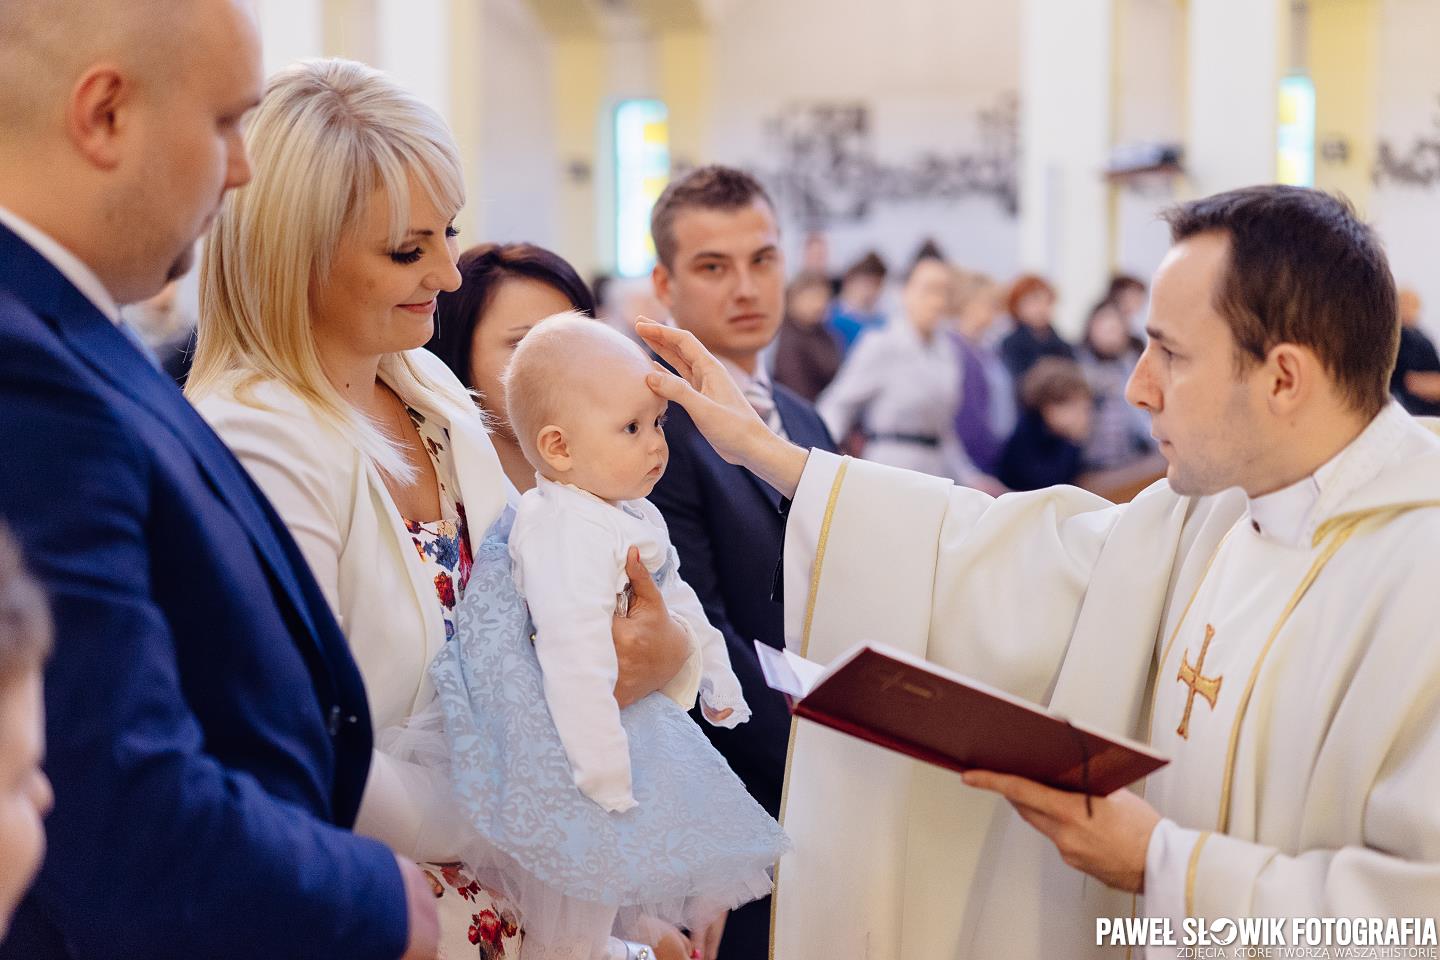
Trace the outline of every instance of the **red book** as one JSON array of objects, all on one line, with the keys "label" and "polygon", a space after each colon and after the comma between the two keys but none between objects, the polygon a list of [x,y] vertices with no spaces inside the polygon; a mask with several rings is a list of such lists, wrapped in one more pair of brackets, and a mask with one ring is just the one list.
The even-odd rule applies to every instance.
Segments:
[{"label": "red book", "polygon": [[983,769],[1020,776],[1063,790],[1105,796],[1169,763],[1168,759],[1137,742],[1104,734],[1080,722],[1072,722],[1024,700],[895,649],[877,644],[860,644],[840,657],[828,668],[756,642],[767,684],[788,696],[793,714],[883,747],[950,770]]}]

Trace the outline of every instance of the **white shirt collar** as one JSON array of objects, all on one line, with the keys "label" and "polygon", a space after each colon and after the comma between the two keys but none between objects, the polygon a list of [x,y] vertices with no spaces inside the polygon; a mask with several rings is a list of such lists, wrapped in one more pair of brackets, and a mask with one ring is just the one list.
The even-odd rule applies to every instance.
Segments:
[{"label": "white shirt collar", "polygon": [[1310,549],[1317,529],[1342,501],[1376,474],[1404,431],[1406,416],[1396,403],[1390,402],[1353,441],[1309,476],[1281,490],[1249,499],[1247,522],[1261,537],[1295,548]]},{"label": "white shirt collar", "polygon": [[43,231],[8,209],[0,205],[0,222],[27,243],[53,266],[103,314],[113,323],[118,325],[121,319],[118,305],[95,273],[76,256]]},{"label": "white shirt collar", "polygon": [[722,357],[717,358],[743,392],[752,386],[757,386],[773,396],[773,388],[767,371],[763,362],[757,356],[755,370],[753,374],[747,372],[730,360]]}]

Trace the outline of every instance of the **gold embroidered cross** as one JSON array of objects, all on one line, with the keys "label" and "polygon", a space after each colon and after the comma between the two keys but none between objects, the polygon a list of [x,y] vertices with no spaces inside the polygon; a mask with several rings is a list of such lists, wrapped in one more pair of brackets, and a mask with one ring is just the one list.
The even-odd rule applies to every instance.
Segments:
[{"label": "gold embroidered cross", "polygon": [[1188,651],[1182,651],[1182,661],[1176,681],[1184,683],[1190,688],[1183,717],[1176,733],[1188,741],[1189,723],[1195,697],[1197,693],[1205,699],[1213,711],[1223,680],[1223,675],[1212,678],[1203,676],[1202,672],[1209,645],[1215,633],[1213,626],[1207,624],[1204,638],[1197,663],[1193,666],[1188,661]]}]

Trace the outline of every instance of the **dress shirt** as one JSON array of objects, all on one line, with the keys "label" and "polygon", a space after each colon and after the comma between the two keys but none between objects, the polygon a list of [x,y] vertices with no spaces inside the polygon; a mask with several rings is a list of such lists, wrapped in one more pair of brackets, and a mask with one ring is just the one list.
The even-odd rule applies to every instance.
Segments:
[{"label": "dress shirt", "polygon": [[54,266],[68,280],[105,316],[118,326],[121,321],[119,307],[97,275],[80,259],[43,231],[4,206],[0,206],[0,223],[12,231]]},{"label": "dress shirt", "polygon": [[772,383],[763,363],[757,362],[754,374],[748,373],[728,359],[718,358],[747,399],[774,433],[784,439],[789,439],[775,404]]}]

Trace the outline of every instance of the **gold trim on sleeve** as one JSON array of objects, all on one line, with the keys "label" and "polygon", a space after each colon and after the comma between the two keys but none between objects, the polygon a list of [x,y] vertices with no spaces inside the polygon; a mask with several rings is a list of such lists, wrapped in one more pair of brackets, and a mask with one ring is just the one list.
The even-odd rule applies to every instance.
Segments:
[{"label": "gold trim on sleeve", "polygon": [[1199,835],[1192,849],[1187,865],[1184,903],[1185,917],[1195,917],[1194,901],[1195,897],[1195,888],[1201,851],[1212,834],[1207,831]]},{"label": "gold trim on sleeve", "polygon": [[803,623],[800,656],[807,656],[810,636],[821,578],[822,568],[834,514],[836,509],[840,492],[851,458],[847,456],[842,458],[833,481],[818,537],[807,601],[806,611]]}]

